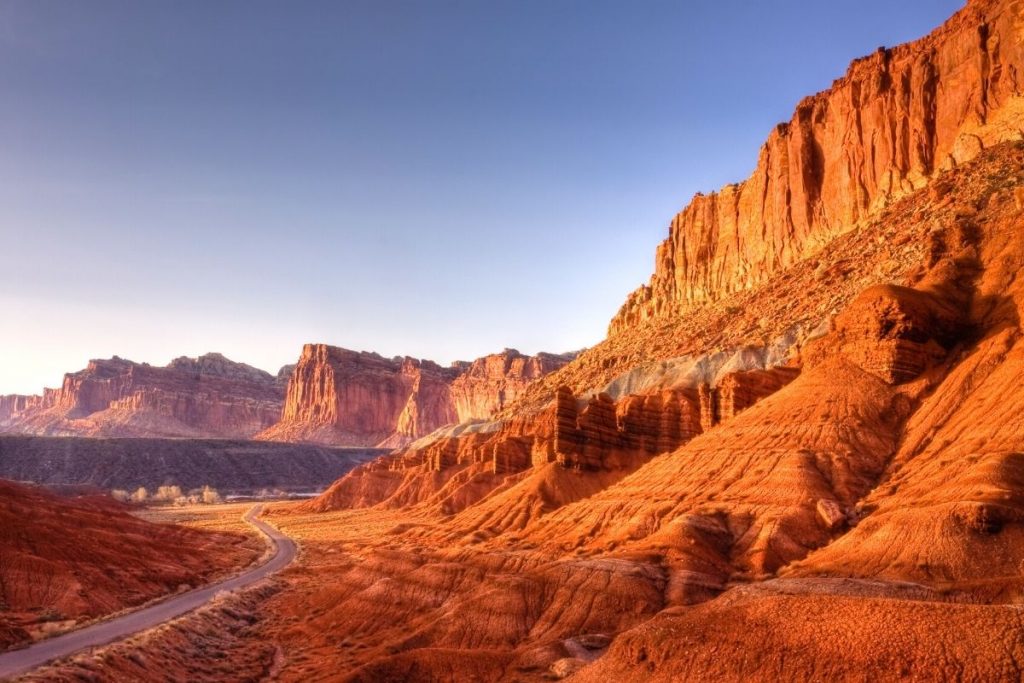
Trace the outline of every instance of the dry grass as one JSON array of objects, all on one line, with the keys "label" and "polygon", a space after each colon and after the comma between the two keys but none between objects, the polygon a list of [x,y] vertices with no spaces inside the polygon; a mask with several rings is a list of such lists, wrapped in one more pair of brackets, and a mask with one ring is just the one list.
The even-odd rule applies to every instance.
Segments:
[{"label": "dry grass", "polygon": [[258,537],[252,527],[243,521],[242,516],[251,509],[254,503],[250,502],[239,502],[210,505],[198,504],[182,506],[157,506],[142,508],[132,513],[141,518],[154,523],[173,524],[209,531],[232,532]]}]

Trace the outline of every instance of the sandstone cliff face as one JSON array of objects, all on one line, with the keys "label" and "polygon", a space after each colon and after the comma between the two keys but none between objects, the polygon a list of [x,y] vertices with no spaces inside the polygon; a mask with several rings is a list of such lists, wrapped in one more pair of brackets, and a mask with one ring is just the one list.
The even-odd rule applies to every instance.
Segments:
[{"label": "sandstone cliff face", "polygon": [[0,427],[8,421],[12,419],[14,415],[21,413],[39,401],[42,397],[12,394],[0,396]]},{"label": "sandstone cliff face", "polygon": [[446,369],[430,361],[407,358],[387,359],[373,353],[357,352],[321,344],[306,344],[289,383],[281,421],[261,434],[260,438],[275,440],[308,441],[338,445],[400,447],[443,426],[457,422],[464,416],[485,418],[523,390],[528,383],[565,364],[572,357],[547,354],[530,357],[511,349],[467,363],[456,363]]},{"label": "sandstone cliff face", "polygon": [[455,415],[448,392],[449,383],[457,376],[457,370],[410,358],[387,359],[373,353],[361,353],[321,344],[306,344],[288,386],[286,400],[280,422],[259,437],[274,440],[300,440],[343,445],[375,445],[397,434],[405,438],[414,438],[454,420]]},{"label": "sandstone cliff face", "polygon": [[533,356],[526,356],[513,349],[506,349],[502,352],[482,357],[472,362],[452,384],[451,393],[458,422],[488,418],[519,397],[529,383],[562,367],[573,358],[574,354],[557,355],[544,353]]},{"label": "sandstone cliff face", "polygon": [[60,389],[45,389],[42,396],[28,397],[13,396],[0,399],[0,429],[7,432],[48,435],[192,437],[200,436],[246,438],[267,427],[278,418],[283,404],[284,386],[276,377],[250,366],[230,361],[219,354],[209,354],[195,359],[177,358],[164,368],[117,358],[90,361],[86,369],[66,375]]},{"label": "sandstone cliff face", "polygon": [[799,375],[799,368],[780,367],[764,370],[725,373],[717,385],[681,386],[625,395],[616,400],[606,392],[578,398],[569,387],[560,387],[551,403],[539,412],[525,413],[502,421],[467,423],[432,434],[386,457],[359,467],[307,506],[316,511],[383,504],[391,508],[425,503],[451,514],[478,502],[509,477],[540,472],[553,463],[566,470],[589,473],[628,473],[657,455],[669,452],[779,390]]},{"label": "sandstone cliff face", "polygon": [[776,126],[761,150],[756,169],[748,180],[708,195],[698,195],[672,220],[668,239],[658,247],[651,282],[632,293],[610,324],[609,334],[616,334],[649,319],[672,317],[688,305],[717,300],[730,293],[751,288],[790,265],[818,251],[836,237],[897,198],[924,186],[934,174],[972,159],[982,149],[1004,140],[1021,138],[1024,116],[1018,72],[1024,67],[1024,21],[1016,4],[985,0],[973,2],[941,28],[919,41],[876,53],[852,63],[846,75],[827,90],[800,102],[790,122]]}]

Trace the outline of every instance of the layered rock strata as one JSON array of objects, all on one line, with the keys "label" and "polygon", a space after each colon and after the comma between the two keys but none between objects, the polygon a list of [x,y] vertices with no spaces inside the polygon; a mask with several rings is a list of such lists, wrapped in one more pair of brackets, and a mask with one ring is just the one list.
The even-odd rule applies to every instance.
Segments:
[{"label": "layered rock strata", "polygon": [[[568,387],[560,387],[551,403],[542,410],[500,421],[472,423],[436,432],[390,455],[357,468],[310,505],[317,510],[388,503],[394,507],[427,501],[447,487],[459,503],[445,502],[443,507],[449,511],[470,504],[500,483],[504,477],[538,470],[552,464],[576,472],[629,472],[656,455],[672,451],[722,421],[727,420],[789,383],[800,371],[793,367],[726,373],[716,386],[682,387],[625,395],[617,400],[604,392],[578,398]],[[472,492],[454,492],[469,482],[476,489]]]},{"label": "layered rock strata", "polygon": [[486,418],[521,393],[530,382],[566,364],[573,355],[540,354],[530,357],[511,349],[466,363],[458,362],[449,367],[408,357],[388,359],[373,353],[357,352],[321,344],[306,344],[291,378],[280,422],[262,433],[259,438],[272,440],[305,441],[342,445],[401,447],[446,425],[472,419]]},{"label": "layered rock strata", "polygon": [[847,72],[827,90],[800,101],[791,120],[775,127],[762,147],[755,170],[747,180],[707,195],[698,194],[671,222],[668,238],[657,249],[654,273],[649,283],[631,294],[611,323],[608,333],[617,334],[644,321],[676,315],[686,306],[718,300],[730,293],[751,288],[794,263],[817,252],[835,238],[896,199],[924,186],[933,176],[975,157],[981,150],[1005,140],[1019,139],[1024,125],[1024,105],[1018,73],[1024,66],[1020,11],[1010,2],[974,2],[926,38],[854,61]]},{"label": "layered rock strata", "polygon": [[280,378],[247,365],[231,361],[219,354],[209,354],[196,358],[177,358],[164,368],[114,357],[108,360],[91,360],[85,370],[66,374],[60,389],[45,389],[41,396],[8,396],[0,398],[0,429],[6,432],[43,435],[192,437],[201,436],[247,438],[277,421],[283,405],[284,386]]},{"label": "layered rock strata", "polygon": [[500,353],[485,356],[470,363],[452,383],[450,391],[458,423],[481,419],[487,419],[520,396],[528,384],[562,367],[573,358],[574,354],[558,354],[540,353],[534,356],[526,356],[513,349],[507,349]]}]

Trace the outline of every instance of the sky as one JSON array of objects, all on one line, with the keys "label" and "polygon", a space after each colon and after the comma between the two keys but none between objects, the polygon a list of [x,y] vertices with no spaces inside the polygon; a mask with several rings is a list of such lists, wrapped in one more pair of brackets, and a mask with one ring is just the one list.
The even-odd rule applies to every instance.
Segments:
[{"label": "sky", "polygon": [[36,393],[95,358],[122,357],[161,365],[178,356],[215,351],[273,372],[296,359],[307,341],[450,362],[513,347],[525,352],[572,350],[597,343],[626,294],[650,278],[655,247],[692,194],[746,178],[772,125],[788,119],[800,98],[828,87],[855,57],[925,35],[963,4],[947,0],[681,1],[534,0],[265,2],[258,0],[105,1],[0,0],[0,393]]}]

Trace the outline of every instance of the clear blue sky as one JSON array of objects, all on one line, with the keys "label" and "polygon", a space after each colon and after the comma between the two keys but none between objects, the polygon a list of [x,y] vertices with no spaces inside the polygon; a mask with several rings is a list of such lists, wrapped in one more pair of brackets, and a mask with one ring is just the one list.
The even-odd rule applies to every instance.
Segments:
[{"label": "clear blue sky", "polygon": [[1,0],[0,22],[0,393],[38,391],[93,358],[114,355],[162,364],[175,356],[214,351],[271,370],[296,358],[304,341],[450,361],[514,346],[526,352],[567,350],[596,343],[627,293],[646,280],[671,216],[694,194],[746,177],[772,124],[788,119],[798,99],[828,86],[855,56],[924,35],[963,4],[949,0],[884,0],[640,2],[594,0],[287,2]]}]

